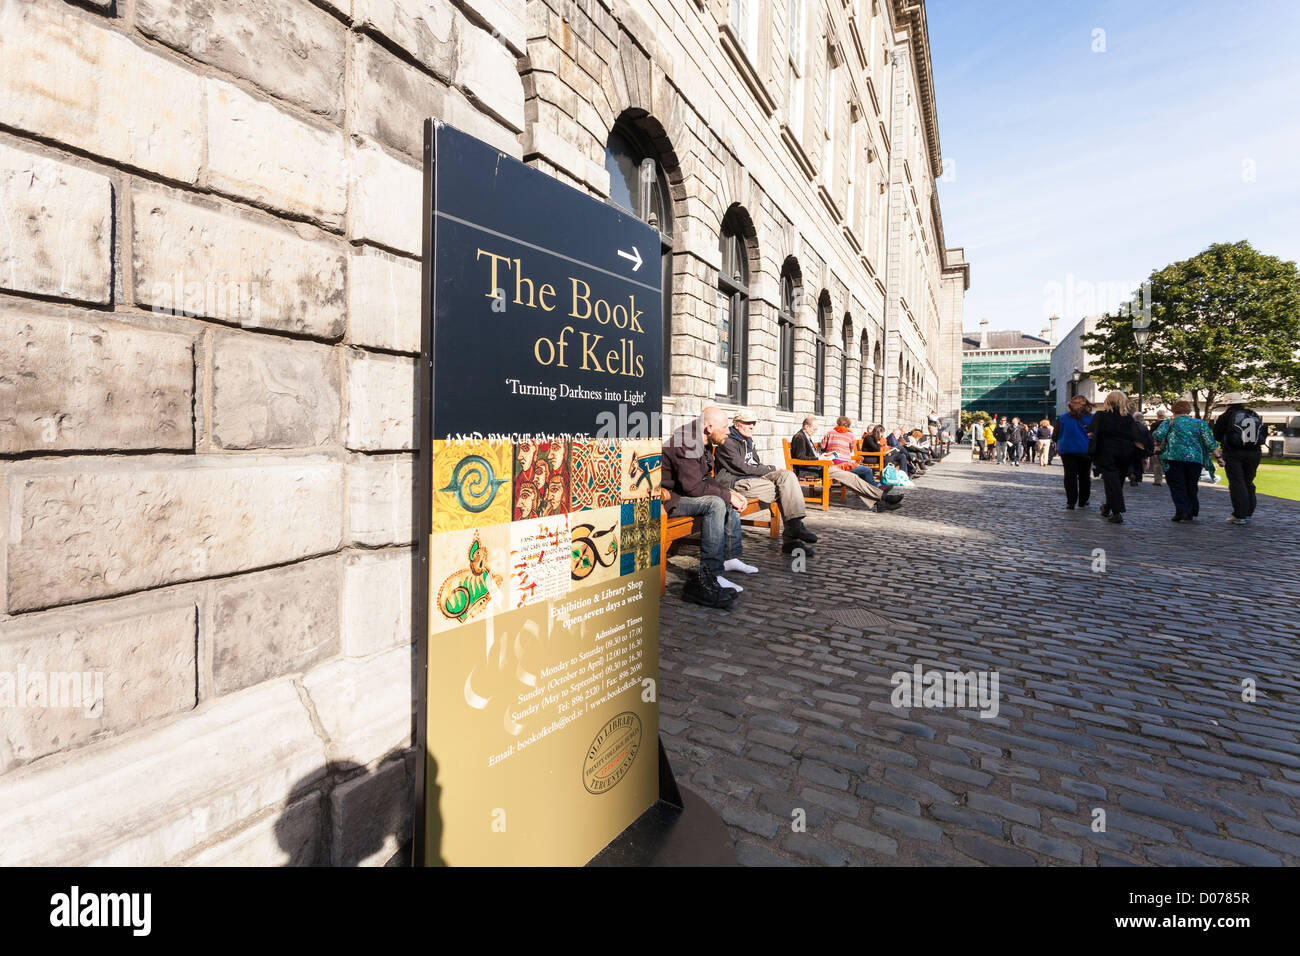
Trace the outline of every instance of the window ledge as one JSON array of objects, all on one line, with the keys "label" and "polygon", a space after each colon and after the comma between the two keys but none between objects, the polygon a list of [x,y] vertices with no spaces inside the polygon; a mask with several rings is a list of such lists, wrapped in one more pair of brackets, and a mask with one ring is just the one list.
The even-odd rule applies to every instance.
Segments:
[{"label": "window ledge", "polygon": [[837,222],[843,218],[836,202],[827,188],[824,184],[818,186],[818,193],[823,203]]},{"label": "window ledge", "polygon": [[806,152],[793,130],[784,123],[781,128],[781,138],[794,156],[796,161],[808,180],[814,180],[816,171],[811,159]]},{"label": "window ledge", "polygon": [[719,26],[722,46],[756,99],[767,115],[771,116],[775,113],[777,104],[775,99],[767,88],[754,66],[740,39],[735,33],[728,21]]},{"label": "window ledge", "polygon": [[848,225],[843,225],[843,232],[852,249],[857,253],[861,253],[862,249],[862,243],[857,237],[855,233]]}]

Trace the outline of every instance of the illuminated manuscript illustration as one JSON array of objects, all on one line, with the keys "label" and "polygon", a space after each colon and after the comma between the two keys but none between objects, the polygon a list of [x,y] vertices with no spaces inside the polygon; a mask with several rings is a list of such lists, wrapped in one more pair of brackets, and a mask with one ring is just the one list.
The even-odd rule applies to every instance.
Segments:
[{"label": "illuminated manuscript illustration", "polygon": [[433,533],[508,522],[511,517],[511,483],[512,449],[509,442],[450,443],[443,441],[434,441],[432,484],[432,529]]},{"label": "illuminated manuscript illustration", "polygon": [[571,492],[572,510],[595,509],[619,504],[621,491],[621,451],[618,443],[612,440],[590,439],[571,441]]}]

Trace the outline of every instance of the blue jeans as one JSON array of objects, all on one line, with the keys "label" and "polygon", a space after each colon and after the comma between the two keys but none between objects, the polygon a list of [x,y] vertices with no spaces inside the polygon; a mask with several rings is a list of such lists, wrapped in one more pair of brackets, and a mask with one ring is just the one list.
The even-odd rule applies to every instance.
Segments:
[{"label": "blue jeans", "polygon": [[706,578],[722,574],[724,560],[739,558],[742,552],[741,524],[739,514],[727,503],[717,496],[680,497],[671,513],[702,518],[701,543],[701,569]]},{"label": "blue jeans", "polygon": [[878,486],[879,484],[875,477],[873,470],[868,466],[863,465],[848,469],[843,469],[862,479],[874,486]]}]

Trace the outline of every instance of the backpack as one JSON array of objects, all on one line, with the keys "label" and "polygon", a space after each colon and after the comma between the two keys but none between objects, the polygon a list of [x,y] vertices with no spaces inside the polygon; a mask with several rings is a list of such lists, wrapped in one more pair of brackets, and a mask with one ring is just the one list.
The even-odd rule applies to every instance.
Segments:
[{"label": "backpack", "polygon": [[1264,424],[1261,417],[1251,409],[1243,409],[1235,413],[1225,432],[1225,444],[1231,447],[1240,448],[1245,448],[1259,445],[1264,437]]}]

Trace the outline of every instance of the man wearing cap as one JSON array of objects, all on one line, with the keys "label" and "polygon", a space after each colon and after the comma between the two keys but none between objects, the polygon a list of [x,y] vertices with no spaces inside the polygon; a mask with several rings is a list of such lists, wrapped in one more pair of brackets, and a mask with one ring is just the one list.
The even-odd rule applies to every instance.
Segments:
[{"label": "man wearing cap", "polygon": [[766,505],[774,501],[778,503],[783,519],[783,551],[789,553],[801,546],[810,557],[811,551],[800,542],[814,543],[818,537],[803,525],[806,510],[804,496],[797,478],[792,472],[762,463],[759,459],[753,440],[756,418],[748,410],[734,414],[729,433],[715,455],[715,478],[720,483]]}]

